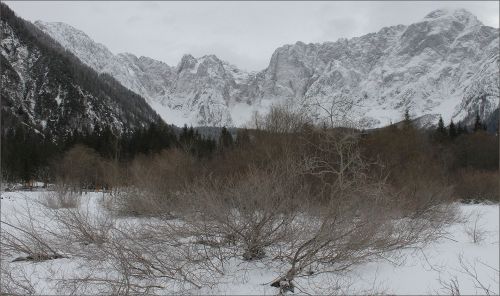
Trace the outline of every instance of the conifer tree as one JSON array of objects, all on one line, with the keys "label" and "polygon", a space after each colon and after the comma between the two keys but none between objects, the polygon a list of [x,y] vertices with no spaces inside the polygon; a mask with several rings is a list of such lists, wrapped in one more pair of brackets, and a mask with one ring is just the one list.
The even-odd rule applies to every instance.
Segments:
[{"label": "conifer tree", "polygon": [[457,130],[455,125],[453,121],[452,119],[448,128],[448,132],[450,139],[454,140],[457,136]]},{"label": "conifer tree", "polygon": [[462,126],[461,122],[458,122],[457,129],[457,136],[459,136],[465,133],[464,131],[464,127]]},{"label": "conifer tree", "polygon": [[407,129],[411,128],[412,124],[411,121],[411,117],[409,113],[409,109],[407,108],[405,111],[404,115],[403,124],[403,129],[407,130]]},{"label": "conifer tree", "polygon": [[232,147],[234,143],[233,138],[231,134],[227,129],[225,126],[224,126],[221,131],[221,134],[219,140],[219,148],[222,150]]},{"label": "conifer tree", "polygon": [[444,122],[441,116],[440,117],[438,122],[438,126],[437,130],[438,132],[443,134],[445,133],[445,129]]},{"label": "conifer tree", "polygon": [[479,114],[477,114],[476,117],[473,129],[474,133],[475,132],[479,130],[483,130],[484,129],[483,127],[483,123],[482,125],[481,120]]},{"label": "conifer tree", "polygon": [[438,122],[438,126],[435,132],[435,137],[437,141],[442,142],[446,139],[447,135],[447,133],[446,129],[444,125],[444,122],[441,116],[440,117]]}]

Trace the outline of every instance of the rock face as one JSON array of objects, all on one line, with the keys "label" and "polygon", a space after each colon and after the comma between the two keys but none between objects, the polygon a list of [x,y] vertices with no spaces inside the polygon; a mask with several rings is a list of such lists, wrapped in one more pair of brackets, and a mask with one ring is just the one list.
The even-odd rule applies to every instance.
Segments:
[{"label": "rock face", "polygon": [[265,96],[288,97],[299,98],[310,104],[320,102],[327,105],[335,96],[346,96],[352,99],[363,116],[373,118],[376,124],[384,124],[400,119],[405,109],[409,108],[411,113],[418,116],[437,113],[442,114],[445,120],[470,120],[478,111],[483,118],[489,116],[498,106],[498,56],[499,30],[484,26],[471,14],[464,10],[445,11],[438,10],[429,14],[420,22],[407,26],[398,26],[383,28],[379,32],[352,39],[318,44],[306,44],[299,42],[294,45],[286,45],[276,50],[271,59],[270,65],[265,71],[265,78],[262,84]]},{"label": "rock face", "polygon": [[354,38],[315,44],[298,43],[280,47],[273,53],[268,67],[257,73],[247,73],[212,55],[196,58],[186,54],[175,68],[145,57],[138,58],[131,54],[113,54],[101,44],[96,43],[84,33],[65,24],[36,22],[36,26],[50,35],[89,66],[101,73],[108,73],[129,89],[146,98],[148,102],[168,123],[216,126],[244,124],[254,111],[265,112],[271,104],[286,102],[310,108],[318,117],[325,116],[325,109],[339,109],[339,102],[346,100],[352,103],[348,111],[350,117],[360,119],[373,126],[379,126],[400,120],[406,108],[414,116],[432,115],[425,118],[434,118],[440,114],[446,122],[450,120],[471,122],[477,113],[487,120],[498,107],[499,63],[499,29],[485,26],[473,15],[465,10],[437,10],[430,13],[419,22],[407,26],[401,25],[383,28],[377,32]]},{"label": "rock face", "polygon": [[162,62],[146,57],[137,57],[133,54],[125,53],[114,55],[103,45],[95,42],[83,32],[63,23],[48,23],[37,21],[35,25],[58,41],[62,46],[77,56],[84,63],[100,73],[108,73],[129,89],[147,99],[148,103],[161,115],[166,122],[181,125],[185,123],[201,126],[214,126],[233,125],[230,108],[239,104],[240,98],[239,94],[248,88],[249,74],[238,69],[234,66],[220,60],[215,55],[209,55],[199,58],[195,58],[190,55],[185,55],[176,67],[172,67]]},{"label": "rock face", "polygon": [[154,110],[139,96],[123,86],[107,74],[99,74],[83,64],[72,54],[67,52],[55,41],[31,24],[19,18],[5,5],[1,3],[1,32],[2,36],[0,47],[1,68],[2,126],[3,132],[7,129],[22,125],[50,136],[63,136],[74,130],[92,130],[95,125],[109,125],[118,132],[133,128],[145,126],[151,122],[156,122],[161,120]]}]

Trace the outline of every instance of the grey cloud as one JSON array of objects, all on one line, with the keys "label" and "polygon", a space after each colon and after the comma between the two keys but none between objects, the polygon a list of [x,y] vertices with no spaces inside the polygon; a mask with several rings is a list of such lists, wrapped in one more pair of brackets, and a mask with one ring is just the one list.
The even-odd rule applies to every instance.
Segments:
[{"label": "grey cloud", "polygon": [[67,23],[85,32],[96,41],[104,44],[114,52],[128,52],[161,60],[171,65],[176,65],[184,53],[191,53],[195,55],[215,54],[242,68],[250,70],[261,70],[267,66],[272,53],[277,47],[298,41],[309,42],[333,41],[341,37],[353,37],[377,31],[386,26],[411,23],[421,19],[432,10],[443,7],[462,7],[477,15],[482,22],[491,26],[498,27],[499,13],[499,2],[458,1],[372,2],[177,2],[145,2],[119,1],[101,2],[13,1],[7,1],[8,5],[23,18],[30,20],[59,21]]},{"label": "grey cloud", "polygon": [[132,16],[128,18],[127,17],[126,23],[130,25],[140,22],[144,20],[144,18],[139,16]]}]

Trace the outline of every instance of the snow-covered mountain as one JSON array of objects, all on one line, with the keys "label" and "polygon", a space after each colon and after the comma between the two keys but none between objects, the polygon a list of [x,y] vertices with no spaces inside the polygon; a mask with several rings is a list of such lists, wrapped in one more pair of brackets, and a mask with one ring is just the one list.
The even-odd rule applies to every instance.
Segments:
[{"label": "snow-covered mountain", "polygon": [[65,24],[36,22],[37,26],[58,41],[96,71],[108,73],[128,88],[146,98],[151,106],[169,123],[200,125],[241,125],[248,121],[254,111],[265,112],[271,104],[284,102],[307,107],[319,116],[324,116],[325,109],[337,110],[346,107],[339,104],[347,98],[353,104],[347,109],[351,118],[361,119],[373,126],[383,125],[400,120],[406,108],[413,116],[433,115],[425,118],[434,118],[440,113],[447,122],[451,119],[469,121],[478,113],[486,119],[498,108],[499,64],[499,29],[485,26],[472,14],[463,9],[453,10],[442,9],[431,12],[419,22],[407,26],[401,25],[383,28],[377,32],[354,38],[314,44],[297,43],[280,47],[273,53],[268,67],[257,73],[248,73],[212,55],[196,58],[186,54],[177,66],[173,67],[145,57],[138,58],[131,54],[113,54],[104,46],[95,42],[84,33]]},{"label": "snow-covered mountain", "polygon": [[95,42],[83,32],[63,23],[48,23],[37,21],[34,25],[50,35],[64,47],[79,57],[81,61],[101,73],[108,73],[129,89],[146,98],[148,102],[163,118],[166,122],[181,125],[185,123],[196,125],[220,126],[233,124],[231,109],[238,109],[238,105],[245,105],[242,109],[247,110],[250,106],[246,103],[241,103],[239,94],[248,89],[249,74],[212,55],[195,58],[190,55],[185,55],[176,67],[172,67],[162,62],[145,57],[138,57],[129,53],[112,54],[104,45]]},{"label": "snow-covered mountain", "polygon": [[356,102],[357,110],[383,124],[400,118],[407,107],[416,116],[437,113],[442,114],[445,120],[456,119],[463,119],[472,113],[480,112],[483,117],[489,115],[498,105],[498,63],[499,29],[484,26],[471,14],[464,10],[438,10],[429,14],[421,21],[408,26],[397,26],[384,28],[377,32],[360,37],[319,44],[305,44],[300,42],[277,49],[273,55],[269,67],[265,70],[264,91],[266,95],[294,97],[300,98],[309,104],[328,104],[335,96],[348,96]]},{"label": "snow-covered mountain", "polygon": [[5,4],[1,3],[0,28],[1,37],[0,48],[1,73],[0,77],[1,87],[0,94],[2,98],[2,132],[12,132],[19,127],[27,127],[31,130],[52,137],[63,137],[75,130],[92,130],[97,125],[110,127],[119,132],[146,126],[162,120],[141,97],[124,87],[109,75],[99,74],[81,63],[77,57],[67,52],[55,41],[28,22],[17,17]]}]

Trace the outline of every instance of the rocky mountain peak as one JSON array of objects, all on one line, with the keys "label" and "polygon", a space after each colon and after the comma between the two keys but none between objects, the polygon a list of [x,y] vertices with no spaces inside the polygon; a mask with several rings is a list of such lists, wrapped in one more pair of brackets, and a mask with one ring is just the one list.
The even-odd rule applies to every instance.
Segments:
[{"label": "rocky mountain peak", "polygon": [[49,35],[67,49],[73,53],[78,57],[86,64],[97,71],[101,71],[105,67],[107,63],[106,61],[112,58],[113,54],[102,44],[94,41],[84,32],[62,22],[46,22],[38,20],[34,22],[34,23],[38,28]]},{"label": "rocky mountain peak", "polygon": [[482,25],[475,15],[464,9],[458,8],[460,9],[454,9],[444,8],[442,9],[438,9],[431,12],[424,17],[424,21],[442,21],[446,19],[452,19],[466,25]]},{"label": "rocky mountain peak", "polygon": [[159,61],[142,57],[114,55],[86,37],[74,38],[68,33],[62,34],[59,26],[38,25],[84,62],[101,72],[109,73],[129,89],[145,97],[151,105],[168,123],[202,125],[243,125],[254,111],[267,112],[269,105],[290,101],[308,104],[330,103],[340,97],[346,97],[357,105],[355,117],[363,117],[376,126],[398,121],[408,107],[416,117],[431,114],[441,114],[445,120],[467,120],[480,109],[482,117],[488,117],[498,106],[498,35],[498,29],[483,26],[474,15],[464,9],[440,9],[427,14],[421,21],[408,25],[399,25],[382,28],[376,32],[353,38],[321,43],[305,43],[300,41],[277,48],[271,57],[267,68],[257,73],[248,73],[214,55],[206,55],[198,58],[185,54],[175,68]]},{"label": "rocky mountain peak", "polygon": [[177,72],[179,73],[186,70],[187,69],[192,69],[196,66],[197,62],[197,60],[190,54],[185,54],[182,58],[178,66],[177,67]]},{"label": "rocky mountain peak", "polygon": [[[1,118],[9,123],[11,129],[22,126],[43,136],[52,139],[63,137],[76,131],[82,132],[91,131],[98,126],[107,126],[117,132],[123,132],[133,129],[146,126],[150,123],[161,121],[160,117],[140,96],[126,88],[109,75],[100,75],[91,68],[102,68],[111,54],[105,47],[94,42],[84,33],[62,23],[53,23],[35,22],[42,31],[17,16],[5,4],[0,3],[2,14],[0,14],[2,39],[0,46],[0,57],[2,62],[1,81],[2,113],[7,119]],[[45,35],[43,30],[52,30],[51,38]],[[60,51],[61,45],[68,51]],[[64,42],[56,42],[60,37]],[[81,61],[91,67],[84,66]]]}]

